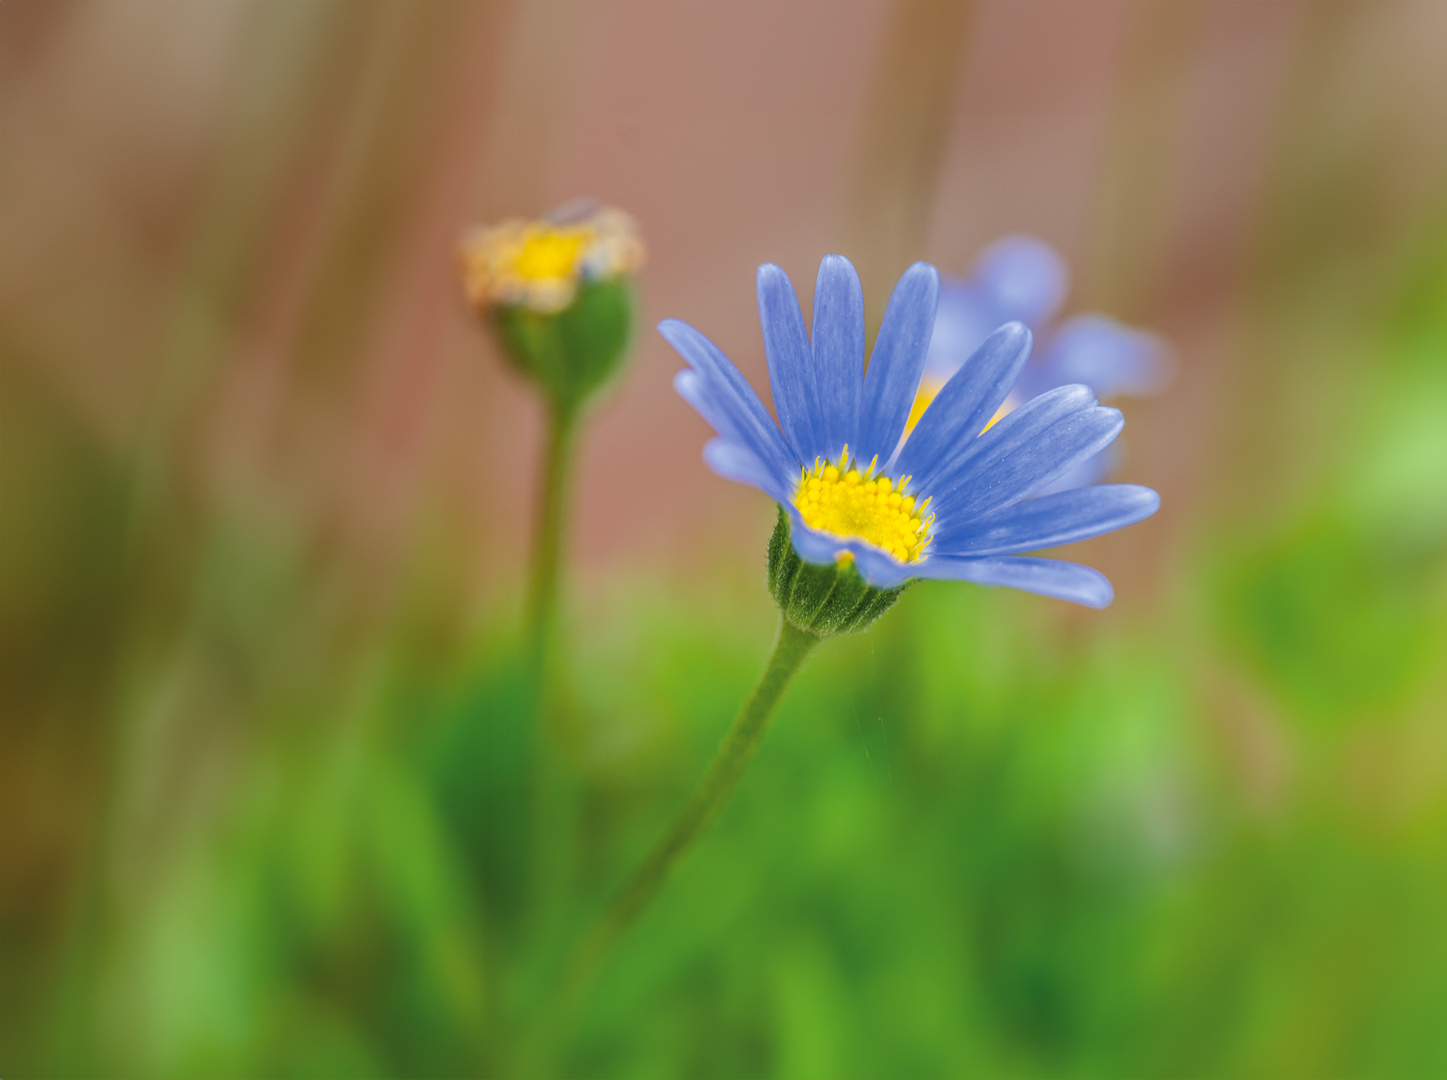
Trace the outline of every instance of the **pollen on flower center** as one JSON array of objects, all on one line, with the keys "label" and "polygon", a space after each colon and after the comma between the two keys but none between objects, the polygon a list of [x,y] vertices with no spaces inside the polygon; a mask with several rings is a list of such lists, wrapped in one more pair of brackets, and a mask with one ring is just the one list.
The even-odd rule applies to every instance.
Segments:
[{"label": "pollen on flower center", "polygon": [[544,228],[529,231],[515,257],[512,269],[521,278],[533,281],[554,278],[564,278],[571,275],[585,247],[593,238],[592,230],[584,228]]},{"label": "pollen on flower center", "polygon": [[896,482],[887,477],[874,475],[877,458],[862,474],[855,463],[851,464],[847,445],[836,464],[816,459],[813,469],[803,468],[794,501],[805,523],[812,528],[844,537],[858,538],[883,549],[901,562],[917,562],[928,544],[934,516],[926,513],[930,499],[918,502],[916,496],[903,492],[910,478],[905,477]]},{"label": "pollen on flower center", "polygon": [[532,220],[510,218],[494,226],[470,230],[462,239],[460,254],[464,288],[469,299],[481,312],[495,306],[519,306],[544,314],[556,314],[570,306],[583,284],[607,282],[637,272],[644,262],[645,250],[631,216],[610,207],[563,207],[547,218]]}]

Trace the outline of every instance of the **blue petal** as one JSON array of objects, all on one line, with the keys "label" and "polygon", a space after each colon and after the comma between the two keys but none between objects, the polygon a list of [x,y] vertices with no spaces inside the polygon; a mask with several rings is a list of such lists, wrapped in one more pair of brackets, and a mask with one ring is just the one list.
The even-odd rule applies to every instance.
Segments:
[{"label": "blue petal", "polygon": [[825,566],[835,561],[837,554],[845,549],[845,541],[837,536],[813,529],[806,525],[791,500],[782,502],[791,519],[791,539],[796,551],[804,561]]},{"label": "blue petal", "polygon": [[1054,249],[1039,239],[1022,234],[999,239],[983,252],[976,263],[975,280],[1006,318],[1022,321],[1033,328],[1038,328],[1051,319],[1061,307],[1069,287],[1069,271],[1064,261]]},{"label": "blue petal", "polygon": [[675,388],[721,434],[732,438],[751,451],[767,466],[781,475],[790,475],[798,463],[775,424],[748,383],[723,353],[696,329],[678,320],[668,319],[659,324],[659,331],[694,370],[681,372],[675,378]]},{"label": "blue petal", "polygon": [[949,450],[977,436],[1005,400],[1029,354],[1032,335],[1022,324],[1015,322],[999,328],[946,384],[928,408],[903,445],[893,469],[899,475],[927,476],[945,458]]},{"label": "blue petal", "polygon": [[984,585],[1010,587],[1070,601],[1094,608],[1105,608],[1113,600],[1113,590],[1108,580],[1096,570],[1082,565],[1056,560],[1027,557],[978,558],[955,558],[947,556],[932,556],[916,565],[915,576],[928,579],[966,580]]},{"label": "blue petal", "polygon": [[957,488],[939,498],[936,513],[946,520],[985,514],[1036,494],[1081,461],[1098,453],[1117,437],[1125,422],[1119,410],[1106,407],[1093,407],[1059,421],[1033,443],[996,462],[976,483]]},{"label": "blue petal", "polygon": [[747,428],[736,422],[731,412],[720,405],[720,396],[709,389],[710,384],[706,378],[692,369],[676,371],[673,382],[676,392],[702,416],[717,433],[732,438],[748,441],[747,436],[741,433]]},{"label": "blue petal", "polygon": [[922,491],[934,497],[934,509],[943,524],[981,515],[1038,492],[1080,460],[1099,452],[1119,434],[1124,422],[1118,410],[1091,405],[1067,410],[1041,407],[1022,416],[1037,402],[1066,405],[1077,393],[1093,401],[1085,387],[1066,387],[1046,394],[1009,415],[977,441],[981,447],[948,474]]},{"label": "blue petal", "polygon": [[867,464],[876,454],[883,462],[894,454],[913,403],[932,331],[939,289],[938,271],[929,264],[917,262],[904,273],[891,296],[865,376],[858,443],[853,449],[857,457]]},{"label": "blue petal", "polygon": [[1061,418],[1097,404],[1088,388],[1075,386],[1057,389],[1029,400],[1022,406],[1014,410],[988,431],[974,439],[962,439],[947,447],[936,461],[914,472],[913,490],[934,493],[954,485],[962,471],[973,469],[976,461],[994,452],[1025,445]]},{"label": "blue petal", "polygon": [[792,497],[785,479],[769,468],[752,452],[742,445],[727,438],[714,438],[704,446],[703,457],[713,471],[724,478],[756,487],[780,502],[787,501]]},{"label": "blue petal", "polygon": [[816,432],[815,417],[821,412],[816,393],[817,377],[813,369],[813,357],[796,294],[785,272],[774,263],[759,266],[757,277],[757,299],[774,404],[781,427],[800,462],[810,461],[821,452],[822,432]]},{"label": "blue petal", "polygon": [[1133,524],[1157,512],[1161,499],[1153,490],[1135,485],[1103,485],[1067,491],[1021,502],[949,529],[942,529],[935,539],[934,552],[937,556],[964,556],[977,557],[1014,554],[1083,540]]},{"label": "blue petal", "polygon": [[1052,481],[1034,493],[1038,497],[1099,484],[1118,471],[1124,456],[1124,440],[1118,439],[1095,455],[1081,459]]},{"label": "blue petal", "polygon": [[914,569],[918,564],[907,564],[899,562],[883,550],[861,542],[850,544],[857,570],[868,584],[879,589],[893,588],[915,576]]},{"label": "blue petal", "polygon": [[1067,320],[1061,325],[1046,349],[1041,363],[1042,375],[1053,384],[1080,383],[1090,386],[1099,398],[1104,400],[1122,396],[1148,396],[1162,389],[1169,373],[1168,349],[1158,336],[1131,328],[1102,315],[1080,315]]},{"label": "blue petal", "polygon": [[[781,454],[772,452],[780,447],[771,448],[767,434],[761,433],[727,387],[718,382],[712,382],[694,371],[684,369],[675,375],[674,383],[676,391],[722,436],[750,453],[775,475],[781,478],[790,477],[796,467],[792,463],[786,447]],[[775,428],[773,435],[782,444]]]},{"label": "blue petal", "polygon": [[[838,454],[844,444],[854,437],[858,426],[859,406],[862,389],[865,336],[863,296],[857,272],[848,259],[837,255],[828,255],[821,261],[816,286],[813,313],[812,347],[820,413],[813,428],[823,443],[812,452],[829,456]],[[805,454],[804,461],[811,461],[813,456]]]}]

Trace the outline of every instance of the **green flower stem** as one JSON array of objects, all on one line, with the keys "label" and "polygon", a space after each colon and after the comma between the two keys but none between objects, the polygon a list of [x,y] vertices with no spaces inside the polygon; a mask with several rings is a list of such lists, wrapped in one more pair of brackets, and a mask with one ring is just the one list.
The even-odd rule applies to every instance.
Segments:
[{"label": "green flower stem", "polygon": [[657,893],[673,866],[698,838],[733,791],[762,740],[775,707],[792,677],[822,638],[781,618],[780,630],[765,671],[726,736],[695,793],[611,907],[578,955],[566,982],[562,1002],[565,1010],[580,998],[612,947]]},{"label": "green flower stem", "polygon": [[528,700],[522,718],[527,727],[521,734],[524,750],[519,776],[526,805],[527,850],[524,893],[523,937],[532,937],[542,933],[559,906],[562,886],[557,863],[551,856],[567,848],[569,833],[565,803],[568,788],[560,769],[556,743],[559,711],[567,705],[564,681],[559,678],[558,611],[559,576],[569,521],[569,499],[578,431],[579,407],[558,395],[549,395],[548,438],[542,469],[524,643]]},{"label": "green flower stem", "polygon": [[528,608],[528,651],[536,689],[540,694],[548,674],[556,631],[559,566],[562,546],[567,526],[567,498],[571,480],[578,414],[577,404],[554,400],[549,411],[549,437],[543,471]]}]

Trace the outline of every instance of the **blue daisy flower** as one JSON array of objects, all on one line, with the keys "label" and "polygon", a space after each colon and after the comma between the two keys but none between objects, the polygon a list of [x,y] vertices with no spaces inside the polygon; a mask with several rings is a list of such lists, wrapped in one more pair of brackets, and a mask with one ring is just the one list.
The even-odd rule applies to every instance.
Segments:
[{"label": "blue daisy flower", "polygon": [[[1055,321],[1069,289],[1069,270],[1056,250],[1036,238],[1020,235],[1000,239],[982,252],[970,277],[943,279],[934,331],[911,421],[916,420],[947,380],[998,326],[1019,320],[1035,333],[1037,349],[1001,410],[1007,412],[1035,396],[1060,386],[1078,383],[1089,386],[1101,401],[1154,395],[1164,386],[1170,367],[1167,347],[1159,337],[1093,312]],[[1120,462],[1116,446],[1083,462],[1052,484],[1052,491],[1094,483],[1110,473]]]},{"label": "blue daisy flower", "polygon": [[690,366],[675,377],[675,388],[719,433],[704,449],[705,460],[720,476],[757,487],[776,500],[787,517],[789,540],[803,563],[854,569],[873,590],[892,590],[912,579],[956,579],[1017,588],[1096,607],[1109,605],[1113,588],[1100,572],[1078,564],[1023,554],[1107,533],[1152,515],[1160,504],[1156,492],[1136,485],[1103,485],[1031,498],[1080,462],[1111,444],[1124,424],[1119,411],[1099,405],[1088,386],[1068,385],[1051,389],[990,424],[1019,378],[1031,349],[1032,333],[1020,320],[996,328],[944,384],[905,437],[935,328],[940,282],[935,267],[918,262],[903,274],[889,302],[867,370],[862,289],[852,263],[832,254],[821,262],[815,293],[812,334],[807,332],[793,287],[782,269],[769,263],[758,269],[758,301],[777,424],[733,363],[699,331],[678,320],[665,320],[658,329]]}]

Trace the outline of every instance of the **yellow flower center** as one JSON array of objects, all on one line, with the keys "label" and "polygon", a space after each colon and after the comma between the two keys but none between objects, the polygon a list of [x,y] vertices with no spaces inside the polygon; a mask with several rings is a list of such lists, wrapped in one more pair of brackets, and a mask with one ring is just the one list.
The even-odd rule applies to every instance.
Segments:
[{"label": "yellow flower center", "polygon": [[917,562],[928,544],[934,516],[926,513],[930,499],[918,504],[915,496],[903,493],[911,477],[905,477],[896,482],[884,476],[874,477],[877,457],[863,473],[850,461],[847,445],[837,465],[816,459],[813,469],[803,469],[794,501],[805,523],[813,528],[840,536],[861,539],[884,550],[901,562]]},{"label": "yellow flower center", "polygon": [[471,229],[463,238],[459,250],[465,294],[480,312],[497,305],[521,306],[545,315],[561,312],[572,303],[584,278],[598,283],[634,273],[643,265],[645,250],[632,218],[617,209],[600,208],[585,217],[556,222],[551,219],[527,220],[512,217],[494,226]]},{"label": "yellow flower center", "polygon": [[538,280],[570,277],[581,255],[592,239],[592,230],[581,228],[541,228],[529,231],[515,257],[512,269],[517,276],[527,280]]}]

